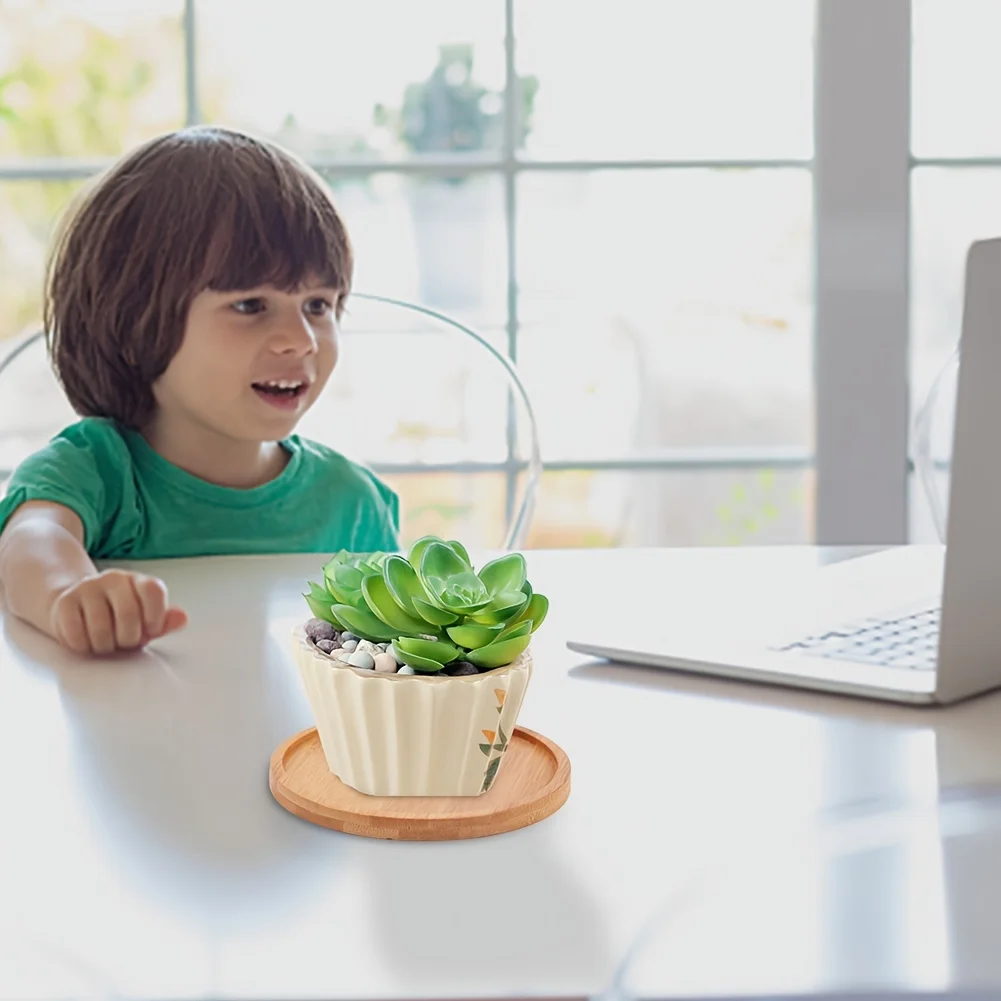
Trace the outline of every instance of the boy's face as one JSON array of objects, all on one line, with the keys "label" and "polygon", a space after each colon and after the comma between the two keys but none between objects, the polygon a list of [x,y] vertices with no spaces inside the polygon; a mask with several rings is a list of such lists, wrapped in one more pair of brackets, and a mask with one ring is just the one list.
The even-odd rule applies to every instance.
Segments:
[{"label": "boy's face", "polygon": [[336,363],[338,326],[335,309],[341,294],[336,290],[308,282],[292,294],[269,286],[235,292],[201,291],[191,302],[182,345],[153,389],[160,413],[172,423],[194,425],[232,440],[264,442],[286,438],[321,393]]}]

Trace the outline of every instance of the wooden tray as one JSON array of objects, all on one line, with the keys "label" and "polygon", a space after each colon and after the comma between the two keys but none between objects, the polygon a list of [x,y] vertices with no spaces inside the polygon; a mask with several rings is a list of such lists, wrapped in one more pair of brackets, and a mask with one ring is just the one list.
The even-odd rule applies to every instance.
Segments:
[{"label": "wooden tray", "polygon": [[307,821],[343,832],[373,838],[419,841],[438,841],[474,838],[512,831],[535,823],[555,813],[567,800],[570,790],[570,763],[565,753],[555,743],[532,731],[516,726],[494,783],[488,792],[476,797],[378,797],[365,795],[343,783],[329,771],[315,727],[293,736],[276,749],[271,758],[269,784],[273,796],[286,810]]}]

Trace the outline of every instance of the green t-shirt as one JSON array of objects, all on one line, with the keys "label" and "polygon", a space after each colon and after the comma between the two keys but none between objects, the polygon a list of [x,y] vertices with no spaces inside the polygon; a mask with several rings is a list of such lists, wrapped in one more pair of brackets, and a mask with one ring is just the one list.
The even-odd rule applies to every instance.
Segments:
[{"label": "green t-shirt", "polygon": [[274,480],[255,488],[237,489],[213,485],[180,469],[156,453],[139,433],[124,429],[107,419],[85,418],[67,428],[16,469],[0,502],[0,532],[16,508],[31,499],[59,503],[75,511],[83,523],[86,548],[93,559],[147,559],[228,554],[332,553],[342,549],[358,552],[398,550],[399,498],[368,469],[319,444],[292,435],[282,443],[291,456],[285,468]]}]

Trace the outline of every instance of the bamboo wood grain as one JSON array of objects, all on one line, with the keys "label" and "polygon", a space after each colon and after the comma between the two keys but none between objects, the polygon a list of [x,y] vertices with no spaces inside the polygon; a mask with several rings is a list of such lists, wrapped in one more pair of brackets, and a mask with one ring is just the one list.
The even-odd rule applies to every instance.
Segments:
[{"label": "bamboo wood grain", "polygon": [[488,836],[524,828],[553,814],[566,802],[570,791],[570,763],[565,753],[552,741],[526,728],[516,726],[490,791],[475,797],[378,797],[364,795],[344,784],[328,770],[315,727],[294,735],[275,750],[270,763],[269,785],[274,798],[289,812],[307,821],[342,832],[372,838],[420,841],[458,840]]}]

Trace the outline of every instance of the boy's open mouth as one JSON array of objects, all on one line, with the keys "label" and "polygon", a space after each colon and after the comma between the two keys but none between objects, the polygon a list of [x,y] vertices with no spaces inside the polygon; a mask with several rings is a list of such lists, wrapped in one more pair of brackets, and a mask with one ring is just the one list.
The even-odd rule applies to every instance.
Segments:
[{"label": "boy's open mouth", "polygon": [[259,397],[268,403],[282,409],[291,409],[295,407],[300,397],[308,391],[308,383],[301,380],[269,380],[261,382],[253,383],[252,387]]}]

